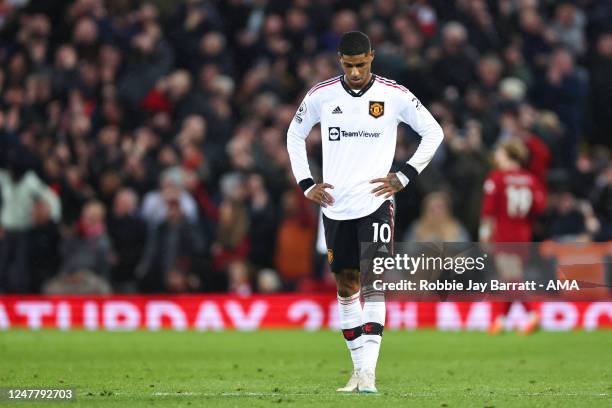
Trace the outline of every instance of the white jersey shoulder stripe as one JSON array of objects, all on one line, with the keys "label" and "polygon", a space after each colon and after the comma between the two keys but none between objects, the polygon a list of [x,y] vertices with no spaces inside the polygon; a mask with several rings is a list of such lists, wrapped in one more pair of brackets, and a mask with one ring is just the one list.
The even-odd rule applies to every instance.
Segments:
[{"label": "white jersey shoulder stripe", "polygon": [[324,81],[321,82],[312,87],[308,94],[309,95],[313,94],[315,91],[321,88],[332,84],[339,81],[341,77],[341,75],[332,78],[328,80]]},{"label": "white jersey shoulder stripe", "polygon": [[397,86],[402,90],[405,92],[409,92],[409,90],[405,87],[394,80],[391,80],[387,78],[377,75],[376,78],[381,80],[382,82]]},{"label": "white jersey shoulder stripe", "polygon": [[380,80],[378,80],[378,76],[376,82],[377,82],[383,85],[397,89],[405,93],[406,93],[410,92],[404,87],[400,85],[390,83]]},{"label": "white jersey shoulder stripe", "polygon": [[376,78],[382,81],[387,82],[392,84],[396,84],[398,83],[394,80],[389,79],[381,76],[380,75],[376,75]]}]

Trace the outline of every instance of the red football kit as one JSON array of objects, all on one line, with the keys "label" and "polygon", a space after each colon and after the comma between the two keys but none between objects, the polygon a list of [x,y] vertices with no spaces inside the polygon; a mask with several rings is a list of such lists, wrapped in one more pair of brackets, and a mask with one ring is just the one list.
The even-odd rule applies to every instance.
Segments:
[{"label": "red football kit", "polygon": [[534,217],[543,211],[546,205],[545,190],[535,176],[523,169],[505,171],[497,170],[491,172],[484,184],[484,194],[482,210],[482,216],[493,218],[494,223],[491,242],[531,242]]}]

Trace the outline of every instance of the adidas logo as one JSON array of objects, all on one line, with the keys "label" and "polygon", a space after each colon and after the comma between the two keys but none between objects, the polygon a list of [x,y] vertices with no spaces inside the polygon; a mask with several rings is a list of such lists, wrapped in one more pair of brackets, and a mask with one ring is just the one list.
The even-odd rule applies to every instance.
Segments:
[{"label": "adidas logo", "polygon": [[339,106],[337,106],[332,112],[332,114],[341,114],[343,113]]}]

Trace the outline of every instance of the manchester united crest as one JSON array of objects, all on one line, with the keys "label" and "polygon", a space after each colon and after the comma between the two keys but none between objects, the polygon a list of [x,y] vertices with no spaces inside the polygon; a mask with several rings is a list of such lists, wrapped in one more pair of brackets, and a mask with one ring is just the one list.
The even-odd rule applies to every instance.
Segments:
[{"label": "manchester united crest", "polygon": [[333,250],[329,249],[327,251],[328,264],[332,264],[334,257],[334,255]]},{"label": "manchester united crest", "polygon": [[369,101],[369,113],[372,117],[377,118],[381,117],[384,113],[384,102],[380,101]]}]

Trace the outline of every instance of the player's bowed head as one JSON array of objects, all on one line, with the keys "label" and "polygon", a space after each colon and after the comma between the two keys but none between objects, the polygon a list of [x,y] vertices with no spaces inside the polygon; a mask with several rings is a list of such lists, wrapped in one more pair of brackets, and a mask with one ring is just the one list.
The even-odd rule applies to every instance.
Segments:
[{"label": "player's bowed head", "polygon": [[370,41],[367,35],[358,31],[352,31],[344,34],[341,39],[338,48],[338,60],[344,73],[345,81],[352,89],[357,90],[362,88],[371,80],[371,66],[376,52],[372,50]]}]

